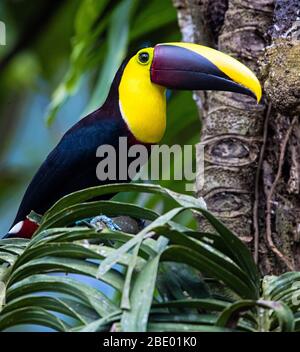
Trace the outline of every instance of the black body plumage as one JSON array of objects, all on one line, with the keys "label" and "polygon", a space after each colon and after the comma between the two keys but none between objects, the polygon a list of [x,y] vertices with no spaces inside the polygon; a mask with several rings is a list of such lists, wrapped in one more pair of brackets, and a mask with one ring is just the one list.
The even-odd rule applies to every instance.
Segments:
[{"label": "black body plumage", "polygon": [[110,181],[98,181],[96,174],[96,167],[100,160],[96,156],[96,151],[99,146],[106,144],[113,145],[118,152],[118,147],[119,137],[129,137],[129,146],[137,142],[129,130],[120,113],[119,105],[118,86],[127,61],[126,59],[116,74],[107,98],[103,106],[82,119],[65,133],[60,142],[48,156],[36,173],[29,185],[25,193],[12,226],[25,219],[32,209],[39,214],[44,214],[53,204],[63,196],[72,192],[86,188],[107,183]]}]

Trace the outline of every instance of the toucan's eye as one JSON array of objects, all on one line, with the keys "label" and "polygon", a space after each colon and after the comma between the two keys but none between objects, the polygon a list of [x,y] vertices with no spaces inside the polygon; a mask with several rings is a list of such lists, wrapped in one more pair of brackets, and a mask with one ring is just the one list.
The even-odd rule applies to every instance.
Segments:
[{"label": "toucan's eye", "polygon": [[139,52],[138,58],[139,62],[143,64],[144,64],[148,63],[149,59],[149,53],[145,52],[141,52],[140,54]]}]

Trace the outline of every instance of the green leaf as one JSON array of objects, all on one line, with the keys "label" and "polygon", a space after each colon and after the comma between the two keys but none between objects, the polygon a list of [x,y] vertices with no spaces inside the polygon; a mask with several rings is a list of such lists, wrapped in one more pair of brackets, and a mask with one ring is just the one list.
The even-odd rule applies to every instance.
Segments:
[{"label": "green leaf", "polygon": [[[109,0],[84,0],[79,7],[75,20],[75,35],[72,41],[72,51],[70,55],[70,66],[62,81],[53,94],[52,100],[47,110],[46,121],[49,126],[54,120],[58,111],[65,102],[69,96],[75,93],[79,86],[83,75],[87,70],[95,66],[95,62],[99,61],[99,57],[101,52],[96,44],[100,36],[105,30],[109,21],[109,17],[101,17]],[[97,61],[94,57],[98,57]]]},{"label": "green leaf", "polygon": [[76,297],[92,308],[101,316],[105,316],[119,309],[103,294],[99,291],[82,283],[77,280],[65,277],[42,275],[33,275],[14,284],[7,289],[7,302],[26,294],[37,292],[59,292],[67,294],[73,297]]},{"label": "green leaf", "polygon": [[130,32],[130,39],[131,41],[143,35],[143,36],[154,30],[173,22],[176,23],[177,18],[175,8],[171,7],[169,1],[151,0],[151,6],[143,7],[143,11],[140,11],[135,18]]},{"label": "green leaf", "polygon": [[229,229],[221,222],[212,215],[211,213],[204,209],[198,209],[201,213],[210,223],[220,235],[224,239],[224,243],[226,244],[228,251],[230,251],[237,264],[238,264],[242,267],[252,280],[254,285],[256,286],[256,297],[258,297],[259,291],[259,284],[260,280],[257,268],[254,261],[252,256],[249,250],[239,238]]},{"label": "green leaf", "polygon": [[147,184],[131,183],[128,184],[120,183],[118,184],[111,184],[93,187],[78,191],[65,196],[55,203],[45,214],[44,219],[45,220],[62,210],[73,205],[91,200],[91,199],[110,194],[114,194],[122,192],[141,192],[150,193],[162,196],[173,200],[179,204],[183,206],[193,206],[191,205],[206,207],[202,200],[196,199],[190,196],[185,196],[162,187],[158,185]]},{"label": "green leaf", "polygon": [[[267,312],[264,316],[270,330],[279,329],[289,331],[294,329],[294,319],[289,305],[292,293],[291,284],[297,276],[275,278],[264,284],[263,298],[269,293],[283,298],[284,302],[258,301],[259,281],[255,279],[256,268],[251,272],[253,262],[241,258],[236,252],[241,248],[242,254],[248,253],[244,244],[229,231],[206,210],[203,201],[190,196],[182,195],[159,186],[139,184],[116,184],[96,187],[74,193],[63,198],[54,205],[43,218],[41,226],[30,242],[0,241],[0,257],[12,256],[12,265],[1,274],[5,285],[3,299],[6,303],[0,316],[12,316],[32,307],[40,308],[32,320],[44,326],[51,326],[58,331],[110,331],[110,324],[114,324],[112,329],[127,331],[167,331],[171,329],[193,331],[224,331],[213,324],[226,325],[233,319],[235,330],[254,331],[257,310],[262,309]],[[88,227],[64,227],[84,218],[102,214],[111,215],[127,215],[152,221],[136,235],[105,229],[100,232]],[[173,208],[161,215],[147,208],[114,201],[92,201],[97,197],[128,190],[156,194],[172,202]],[[205,233],[193,230],[178,223],[180,214],[187,211],[202,213],[214,227],[217,233]],[[115,297],[109,298],[99,290],[84,284],[80,280],[59,275],[62,273],[73,273],[100,279],[115,290]],[[51,312],[72,318],[70,327],[61,319],[57,321]],[[252,311],[239,319],[239,314],[243,309]],[[199,273],[210,276],[203,280]],[[223,298],[230,291],[229,299]],[[120,271],[116,264],[124,267]],[[219,291],[214,287],[219,284]],[[239,297],[247,300],[240,301]]]},{"label": "green leaf", "polygon": [[145,236],[152,230],[156,227],[164,224],[175,216],[182,211],[182,208],[176,208],[156,219],[141,231],[133,238],[116,250],[116,252],[111,256],[102,261],[99,268],[98,277],[100,277],[113,267],[112,266],[116,264],[119,259],[123,254],[127,252],[135,246],[137,246],[137,251],[134,255],[133,263],[130,267],[134,267],[138,252]]},{"label": "green leaf", "polygon": [[196,313],[198,314],[192,313],[180,314],[172,313],[174,314],[162,313],[153,313],[150,317],[150,324],[155,322],[178,323],[186,323],[199,324],[212,325],[216,322],[217,316],[212,314],[202,314]]},{"label": "green leaf", "polygon": [[79,220],[89,217],[93,217],[102,214],[109,216],[124,215],[131,216],[143,219],[152,220],[156,219],[158,217],[157,213],[149,209],[147,209],[134,205],[119,202],[109,201],[95,201],[97,202],[92,202],[77,204],[69,207],[55,214],[51,217],[46,217],[39,228],[37,233],[38,233],[45,229],[49,228],[65,226],[69,225]]},{"label": "green leaf", "polygon": [[88,324],[83,327],[81,327],[73,329],[73,331],[80,332],[95,332],[102,331],[106,330],[107,325],[109,325],[120,318],[120,314],[121,313],[117,312],[106,316],[105,317],[94,321]]},{"label": "green leaf", "polygon": [[241,279],[249,288],[249,292],[253,291],[247,295],[251,296],[256,297],[257,291],[257,287],[253,283],[248,277],[246,273],[242,270],[229,258],[212,246],[208,244],[201,241],[196,241],[193,239],[178,231],[170,229],[166,226],[155,229],[155,233],[156,232],[169,238],[171,243],[181,245],[187,247],[187,249],[191,248],[199,254],[213,261],[215,264],[220,265],[227,269],[232,274]]},{"label": "green leaf", "polygon": [[0,239],[0,249],[3,246],[11,245],[16,246],[21,248],[25,248],[28,245],[29,241],[30,240],[19,238],[15,238],[11,239],[5,238],[7,239]]},{"label": "green leaf", "polygon": [[0,264],[3,263],[7,263],[11,265],[17,260],[17,256],[10,253],[5,252],[1,252],[0,255]]},{"label": "green leaf", "polygon": [[269,276],[264,279],[264,297],[268,298],[272,300],[279,300],[285,295],[292,291],[296,291],[296,290],[300,289],[300,284],[296,284],[300,282],[300,272],[288,272],[278,277],[273,276],[271,277]]},{"label": "green leaf", "polygon": [[204,309],[214,311],[221,311],[227,307],[230,303],[225,301],[209,298],[207,299],[189,299],[172,301],[168,301],[160,303],[156,303],[152,306],[154,307],[161,308],[191,308]]},{"label": "green leaf", "polygon": [[[269,309],[273,311],[279,323],[280,329],[285,332],[294,330],[294,319],[293,314],[287,306],[281,302],[268,301],[260,300],[257,301],[253,300],[242,300],[236,302],[225,308],[223,312],[220,315],[216,323],[216,326],[234,328],[237,324],[240,317],[240,313],[244,312],[255,307],[266,309]],[[266,323],[263,323],[264,325],[259,328],[261,329],[266,330]]]},{"label": "green leaf", "polygon": [[210,290],[208,286],[205,282],[203,278],[198,271],[191,267],[185,264],[181,263],[166,262],[160,264],[160,266],[157,281],[157,287],[158,291],[163,299],[168,301],[177,300],[182,300],[188,298],[205,298],[210,297]]},{"label": "green leaf", "polygon": [[108,47],[107,52],[101,71],[99,78],[94,90],[94,93],[87,107],[82,115],[84,116],[102,105],[108,93],[112,81],[117,70],[121,64],[125,56],[127,51],[129,27],[130,18],[136,1],[134,0],[123,0],[115,8],[112,14],[109,25],[107,43]]},{"label": "green leaf", "polygon": [[94,25],[101,15],[105,8],[105,7],[109,1],[107,0],[82,0],[75,19],[75,30],[76,34],[82,41],[84,38],[84,36],[89,35],[93,29]]},{"label": "green leaf", "polygon": [[66,331],[67,327],[63,322],[63,321],[54,315],[50,313],[46,310],[39,307],[35,307],[31,307],[21,308],[0,316],[0,330],[2,331],[10,327],[23,324],[38,325],[46,326],[61,332]]},{"label": "green leaf", "polygon": [[300,330],[300,318],[299,316],[295,316],[295,326],[294,330],[295,332],[299,332]]},{"label": "green leaf", "polygon": [[194,198],[190,196],[182,195],[159,186],[152,185],[130,184],[131,185],[113,184],[115,185],[110,185],[95,187],[82,191],[77,192],[63,198],[50,209],[48,214],[60,209],[65,205],[75,203],[80,199],[80,201],[85,201],[92,198],[106,194],[115,193],[125,191],[136,191],[159,194],[172,199],[185,208],[193,208],[201,213],[211,224],[217,231],[224,240],[224,243],[234,259],[249,276],[256,287],[257,295],[258,296],[259,277],[256,266],[248,249],[236,235],[235,235],[209,212],[205,209],[203,201]]},{"label": "green leaf", "polygon": [[6,314],[23,308],[33,306],[40,307],[47,310],[60,313],[75,319],[82,324],[86,324],[99,318],[98,314],[87,306],[82,303],[72,299],[68,299],[63,297],[41,297],[33,295],[28,295],[13,300],[8,304],[5,307],[2,312],[2,314]]},{"label": "green leaf", "polygon": [[30,260],[52,255],[60,257],[67,256],[70,258],[82,258],[87,259],[85,258],[96,259],[102,259],[103,257],[81,244],[71,243],[65,243],[47,243],[47,245],[41,245],[30,248],[19,257],[15,264],[14,269],[17,269],[20,265],[28,263]]},{"label": "green leaf", "polygon": [[280,329],[283,332],[290,332],[294,331],[295,324],[294,317],[292,312],[288,306],[282,302],[267,301],[263,300],[261,300],[257,301],[257,303],[260,307],[269,309],[273,311],[278,321]]},{"label": "green leaf", "polygon": [[[232,331],[232,330],[225,328],[218,327],[210,325],[203,325],[191,324],[185,323],[187,324],[177,323],[149,323],[148,326],[148,331],[151,332],[228,332]],[[117,332],[122,331],[121,328],[120,324],[115,324],[115,331]]]},{"label": "green leaf", "polygon": [[250,309],[251,309],[257,305],[257,301],[253,300],[240,300],[226,307],[222,312],[218,318],[216,322],[216,326],[232,328],[234,328],[237,326],[239,318],[240,318],[240,313],[244,312]]},{"label": "green leaf", "polygon": [[[44,258],[36,259],[32,260],[19,267],[13,273],[10,278],[9,284],[12,284],[29,276],[41,273],[53,272],[63,272],[80,274],[96,278],[96,275],[98,266],[97,264],[81,260],[73,259],[68,257],[64,258],[52,257],[42,257]],[[101,280],[106,283],[110,285],[121,292],[124,284],[121,274],[118,271],[112,270],[102,276]],[[68,256],[68,253],[64,254]]]},{"label": "green leaf", "polygon": [[216,263],[208,257],[202,255],[193,250],[183,246],[175,245],[171,245],[163,254],[161,258],[162,261],[167,261],[182,262],[188,264],[197,269],[201,272],[205,272],[209,275],[211,275],[219,280],[224,283],[241,297],[249,298],[253,297],[253,291],[239,278],[234,275],[230,270],[228,264],[224,259],[223,264]]},{"label": "green leaf", "polygon": [[9,245],[5,245],[0,247],[0,253],[9,253],[17,256],[21,255],[24,251],[25,248],[24,247]]},{"label": "green leaf", "polygon": [[134,303],[129,311],[124,310],[121,321],[122,331],[127,332],[145,332],[147,328],[148,317],[151,307],[157,274],[160,257],[160,255],[164,250],[167,244],[166,238],[160,237],[157,244],[157,248],[158,254],[146,264],[142,270],[137,275],[132,286],[130,297],[130,301]]}]

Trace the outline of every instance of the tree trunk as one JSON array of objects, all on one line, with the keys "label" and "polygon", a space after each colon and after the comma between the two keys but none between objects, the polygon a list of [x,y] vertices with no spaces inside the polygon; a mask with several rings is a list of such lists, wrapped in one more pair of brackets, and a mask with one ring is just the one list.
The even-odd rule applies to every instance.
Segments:
[{"label": "tree trunk", "polygon": [[[235,57],[255,71],[264,87],[265,95],[262,103],[258,105],[251,98],[226,92],[195,92],[194,96],[203,122],[200,145],[204,146],[204,182],[196,182],[197,195],[204,198],[209,209],[241,238],[249,247],[264,274],[278,274],[288,270],[300,270],[300,197],[300,125],[297,117],[300,113],[300,4],[298,0],[173,0],[178,13],[178,20],[184,41],[202,44],[214,47]],[[200,217],[199,225],[206,229],[210,226]]]}]

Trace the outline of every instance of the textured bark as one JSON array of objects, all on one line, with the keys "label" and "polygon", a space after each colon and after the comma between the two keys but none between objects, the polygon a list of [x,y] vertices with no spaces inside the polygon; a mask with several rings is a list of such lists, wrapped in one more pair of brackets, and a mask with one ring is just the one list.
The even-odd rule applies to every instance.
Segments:
[{"label": "textured bark", "polygon": [[[299,196],[300,184],[300,126],[298,117],[300,113],[300,0],[276,0],[275,5],[273,23],[270,29],[271,45],[266,48],[264,57],[262,61],[262,75],[265,93],[272,106],[268,127],[268,134],[263,164],[263,179],[266,215],[266,243],[260,240],[260,251],[261,255],[260,262],[263,272],[270,272],[275,267],[277,273],[286,270],[286,266],[293,270],[300,270],[300,200]],[[270,248],[273,255],[270,255]]]},{"label": "textured bark", "polygon": [[[300,201],[299,197],[300,181],[300,127],[294,116],[300,112],[300,67],[298,18],[300,14],[298,0],[173,0],[178,12],[178,18],[184,41],[188,41],[213,46],[233,56],[253,69],[264,84],[266,94],[263,102],[258,105],[250,98],[236,94],[222,92],[195,92],[194,96],[200,112],[203,123],[201,142],[205,151],[204,187],[200,187],[201,182],[196,182],[197,195],[204,198],[209,209],[213,212],[243,240],[248,244],[264,273],[278,273],[290,268],[299,268],[299,249],[300,227]],[[209,226],[203,219],[199,218],[199,225],[206,230]],[[281,150],[288,136],[286,153]],[[282,163],[280,153],[285,155]]]}]

